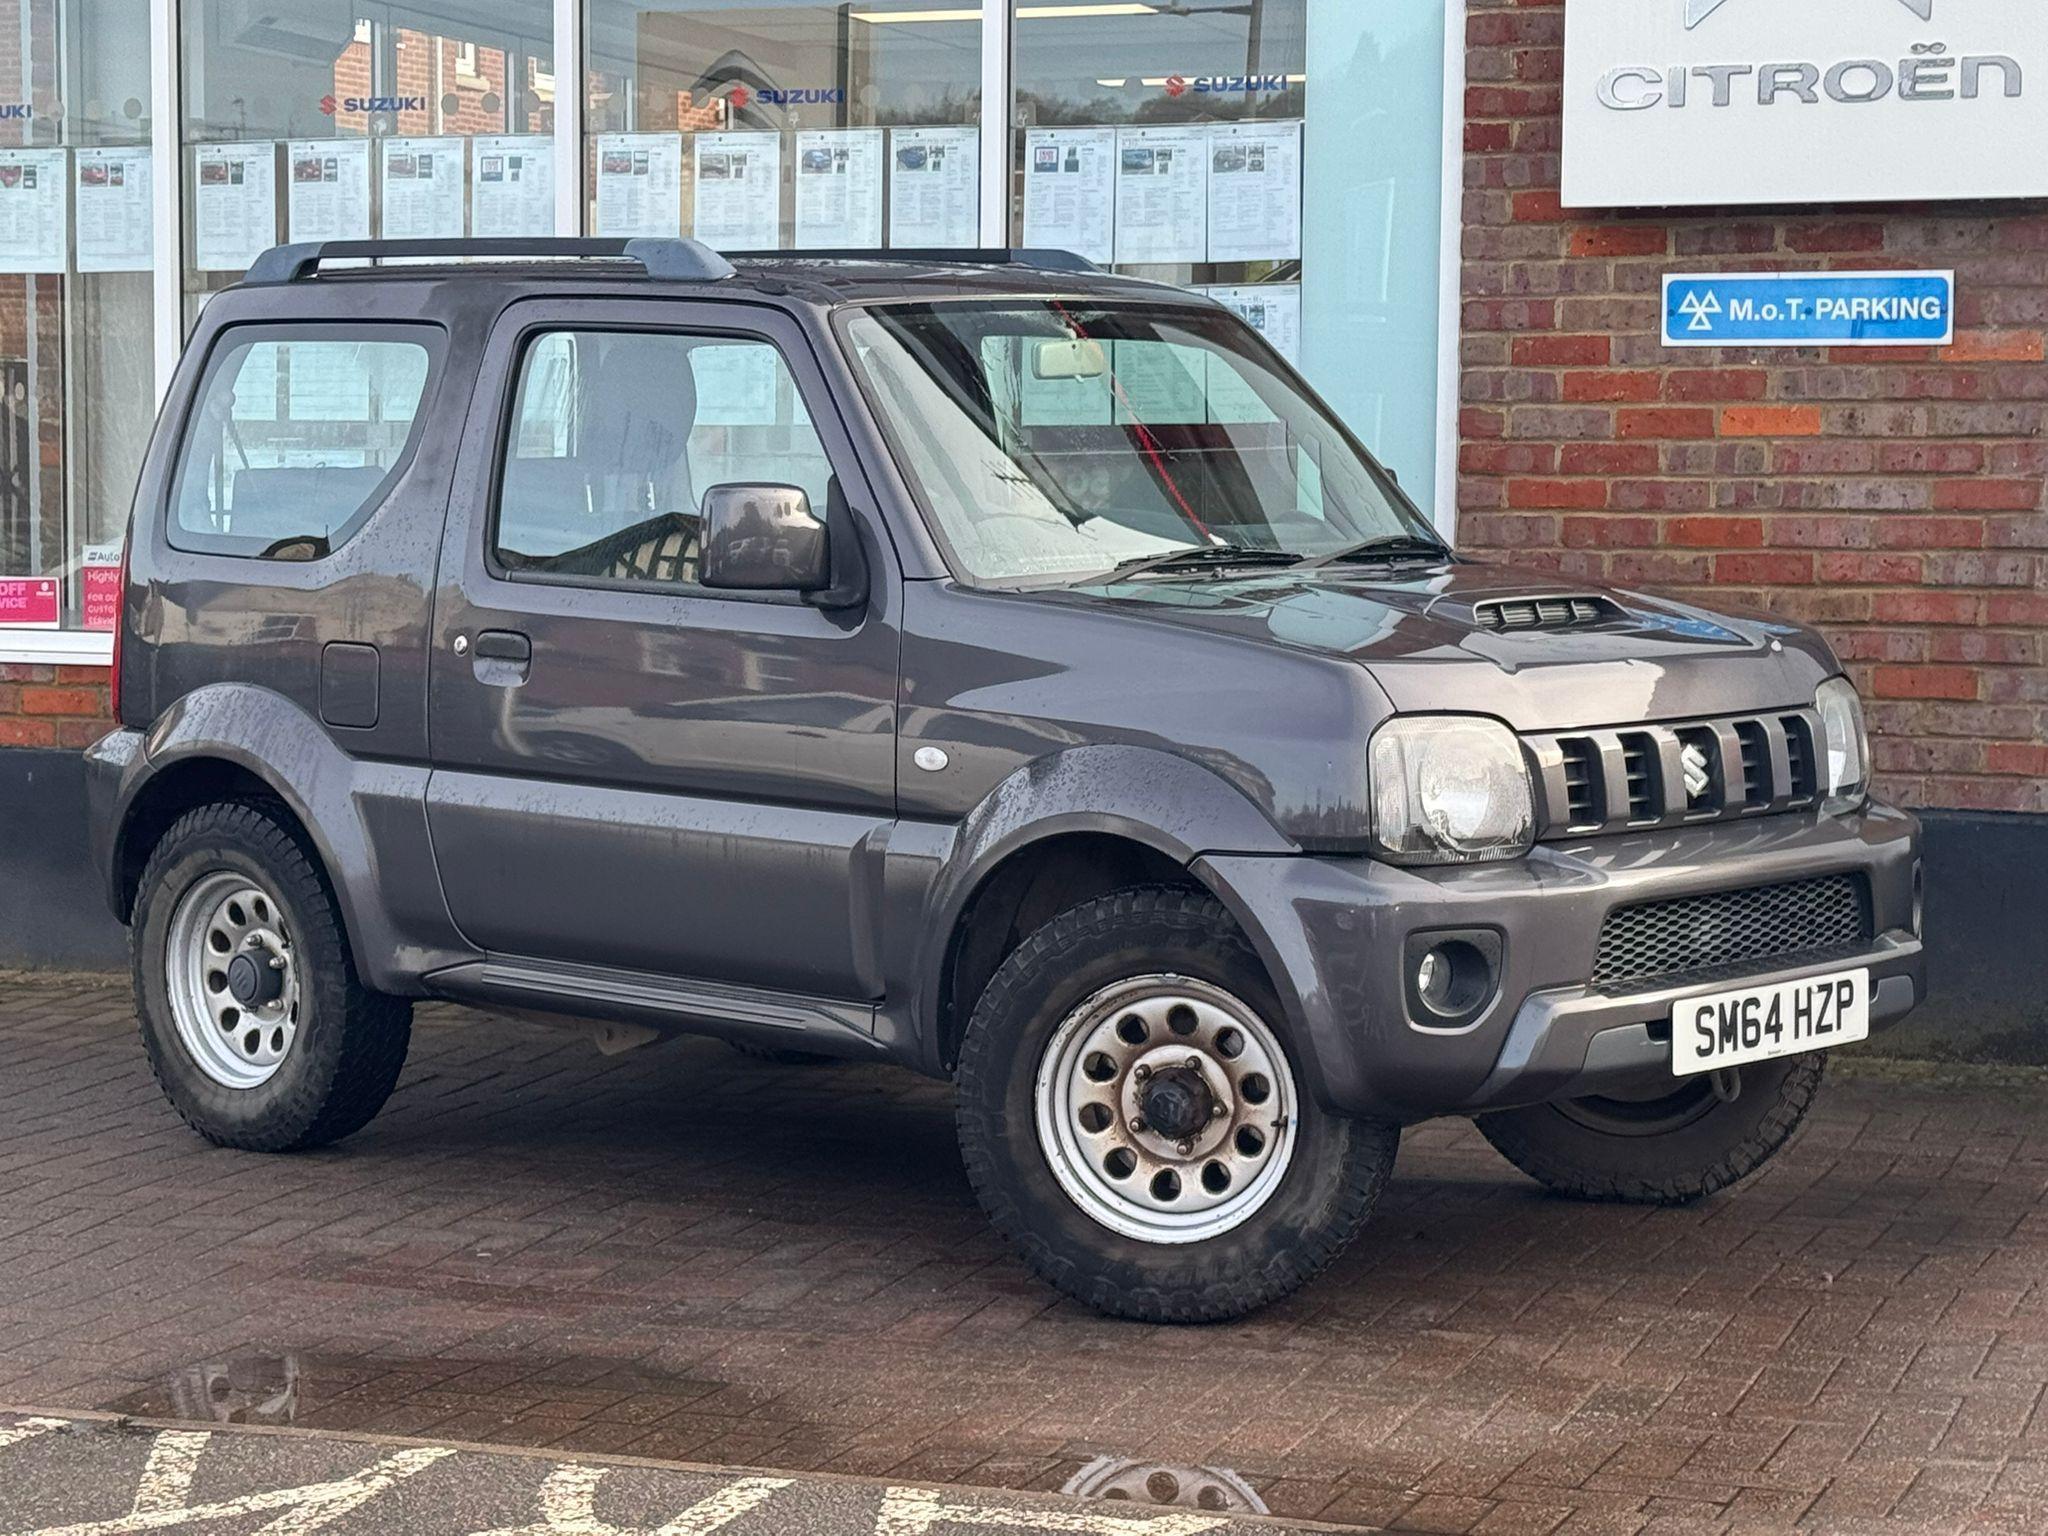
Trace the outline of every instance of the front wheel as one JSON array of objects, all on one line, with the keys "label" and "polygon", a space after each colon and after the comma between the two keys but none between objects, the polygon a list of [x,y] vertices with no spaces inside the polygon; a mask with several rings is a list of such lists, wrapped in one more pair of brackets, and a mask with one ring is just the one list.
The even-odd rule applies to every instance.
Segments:
[{"label": "front wheel", "polygon": [[1206,1322],[1242,1316],[1293,1291],[1331,1263],[1367,1221],[1395,1160],[1396,1128],[1330,1116],[1309,1095],[1264,969],[1222,907],[1206,894],[1161,886],[1122,891],[1078,905],[1031,935],[1000,967],[974,1011],[958,1068],[959,1130],[967,1169],[984,1208],[1043,1279],[1103,1312],[1152,1322]]},{"label": "front wheel", "polygon": [[1788,1144],[1808,1114],[1825,1074],[1825,1054],[1813,1053],[1681,1080],[1664,1079],[1634,1092],[1574,1100],[1482,1115],[1474,1122],[1489,1142],[1519,1169],[1555,1191],[1579,1199],[1652,1204],[1687,1204],[1723,1190],[1758,1170]]}]

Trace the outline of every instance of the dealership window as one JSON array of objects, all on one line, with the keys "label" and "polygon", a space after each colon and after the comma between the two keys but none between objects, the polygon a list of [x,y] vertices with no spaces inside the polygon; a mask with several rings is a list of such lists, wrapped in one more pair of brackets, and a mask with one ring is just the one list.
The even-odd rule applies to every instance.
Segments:
[{"label": "dealership window", "polygon": [[1020,244],[1072,249],[1104,266],[1209,292],[1254,322],[1284,355],[1299,361],[1301,339],[1303,122],[1310,91],[1305,42],[1305,0],[1265,0],[1181,6],[1017,2],[1013,27],[1013,238]]},{"label": "dealership window", "polygon": [[1435,452],[1437,224],[1444,10],[1441,0],[1229,0],[1181,5],[1013,0],[1011,238],[1019,244],[1071,248],[1113,269],[1201,290],[1237,311],[1307,375],[1369,443],[1403,470],[1412,492],[1428,504]]},{"label": "dealership window", "polygon": [[[544,0],[426,0],[406,8],[355,0],[0,0],[0,107],[0,654],[103,657],[111,618],[114,562],[157,397],[197,307],[276,241],[358,235],[551,233],[578,202],[593,233],[698,235],[726,248],[941,247],[1024,239],[1077,247],[1121,269],[1214,292],[1266,332],[1426,504],[1438,447],[1439,256],[1447,0],[1183,0],[1171,5],[1104,0],[580,0],[580,9]],[[153,74],[149,37],[168,23],[178,54]],[[557,133],[556,61],[574,69]],[[574,15],[581,35],[556,36],[556,18]],[[153,190],[182,215],[159,220]]]},{"label": "dealership window", "polygon": [[762,0],[586,0],[588,228],[601,235],[694,236],[722,249],[961,247],[979,244],[982,17],[980,5],[873,0],[834,5]]},{"label": "dealership window", "polygon": [[[1441,0],[1306,0],[1306,51],[1313,77],[1305,126],[1302,367],[1310,380],[1369,447],[1401,475],[1406,490],[1450,532],[1452,508],[1436,504],[1441,468],[1438,408],[1444,176],[1446,11],[1458,16],[1452,38],[1463,39],[1463,5]],[[1462,165],[1452,164],[1453,196]]]},{"label": "dealership window", "polygon": [[129,498],[152,418],[148,10],[145,0],[0,0],[0,142],[0,645],[28,631],[111,628],[113,582]]},{"label": "dealership window", "polygon": [[261,250],[281,241],[363,238],[441,238],[554,232],[553,11],[547,0],[497,0],[490,7],[384,6],[349,0],[298,0],[263,8],[232,0],[198,0],[181,5],[186,322],[208,294],[235,281]]}]

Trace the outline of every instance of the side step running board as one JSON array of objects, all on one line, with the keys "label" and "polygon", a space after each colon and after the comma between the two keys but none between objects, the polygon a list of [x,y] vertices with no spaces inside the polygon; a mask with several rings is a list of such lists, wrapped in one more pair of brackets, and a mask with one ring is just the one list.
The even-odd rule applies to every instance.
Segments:
[{"label": "side step running board", "polygon": [[496,955],[431,974],[424,981],[435,995],[457,1001],[574,1018],[622,1021],[669,1033],[701,1034],[752,1044],[842,1056],[879,1057],[885,1049],[874,1035],[876,1006],[703,980],[687,980],[627,970],[522,957]]}]

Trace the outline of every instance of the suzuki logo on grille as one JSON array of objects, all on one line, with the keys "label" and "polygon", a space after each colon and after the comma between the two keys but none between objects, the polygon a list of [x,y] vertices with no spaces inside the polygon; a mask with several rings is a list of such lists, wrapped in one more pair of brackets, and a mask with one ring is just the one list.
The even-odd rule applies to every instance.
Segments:
[{"label": "suzuki logo on grille", "polygon": [[1708,793],[1712,786],[1712,779],[1709,762],[1706,754],[1697,743],[1685,745],[1681,754],[1681,761],[1684,784],[1689,800],[1698,801]]}]

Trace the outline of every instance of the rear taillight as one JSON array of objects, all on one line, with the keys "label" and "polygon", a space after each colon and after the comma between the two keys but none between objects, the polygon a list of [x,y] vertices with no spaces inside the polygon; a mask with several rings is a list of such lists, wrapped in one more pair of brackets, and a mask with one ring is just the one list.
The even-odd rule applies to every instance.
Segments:
[{"label": "rear taillight", "polygon": [[127,622],[126,608],[129,568],[128,548],[124,541],[119,567],[117,607],[113,637],[109,684],[110,711],[116,726],[122,724],[122,684],[123,638]]}]

